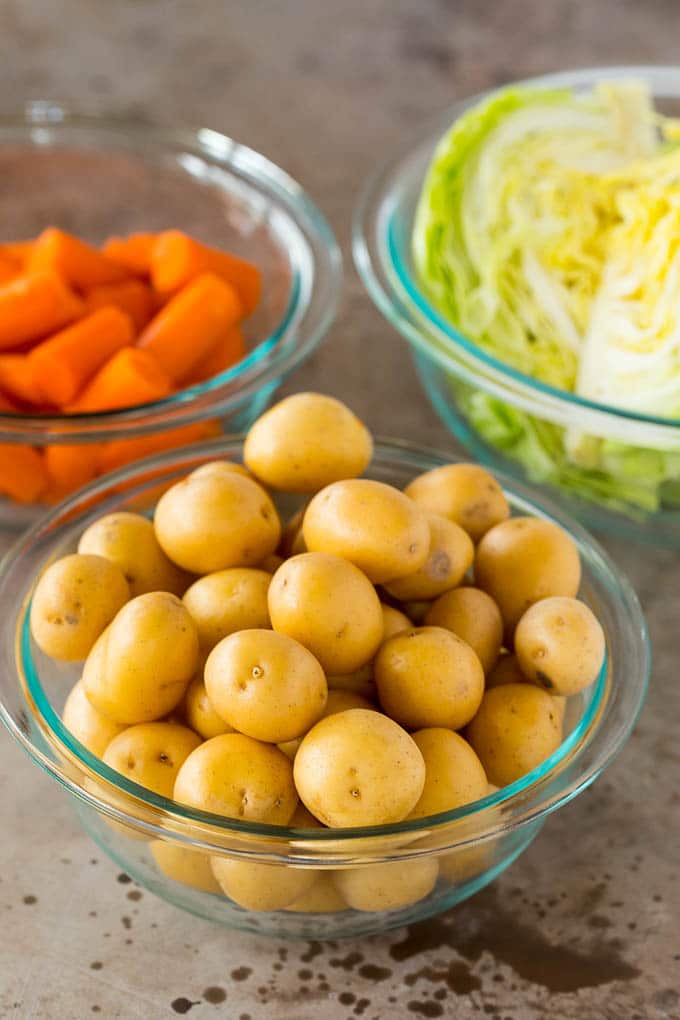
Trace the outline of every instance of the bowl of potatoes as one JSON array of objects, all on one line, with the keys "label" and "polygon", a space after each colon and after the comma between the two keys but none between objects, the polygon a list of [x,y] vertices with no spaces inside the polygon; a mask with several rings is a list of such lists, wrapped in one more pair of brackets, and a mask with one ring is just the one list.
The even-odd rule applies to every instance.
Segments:
[{"label": "bowl of potatoes", "polygon": [[649,647],[643,616],[631,586],[585,531],[521,487],[438,452],[397,441],[376,441],[348,408],[329,396],[304,393],[288,397],[265,413],[245,437],[226,437],[148,459],[102,479],[60,505],[15,544],[0,568],[2,718],[34,760],[64,787],[90,837],[141,885],[179,907],[233,928],[291,937],[334,938],[384,931],[448,909],[494,879],[530,844],[549,815],[592,782],[626,741],[642,705],[649,672]]}]

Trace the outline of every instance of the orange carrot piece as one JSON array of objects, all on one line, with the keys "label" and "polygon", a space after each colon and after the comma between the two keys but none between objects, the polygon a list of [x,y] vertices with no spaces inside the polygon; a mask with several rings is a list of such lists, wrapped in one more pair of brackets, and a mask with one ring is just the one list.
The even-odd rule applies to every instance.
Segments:
[{"label": "orange carrot piece", "polygon": [[130,318],[117,307],[109,306],[98,310],[66,329],[57,333],[34,349],[29,356],[34,380],[44,400],[57,406],[62,407],[69,404],[109,358],[122,348],[133,344],[134,332]]},{"label": "orange carrot piece", "polygon": [[128,280],[118,284],[109,284],[96,287],[87,292],[84,299],[87,311],[91,312],[108,305],[116,306],[129,315],[132,321],[136,332],[139,333],[149,322],[156,310],[155,294],[146,284],[138,280]]},{"label": "orange carrot piece", "polygon": [[21,446],[10,444],[0,444],[0,492],[21,503],[29,503],[37,501],[48,488],[48,477],[44,459],[39,452],[29,446]]},{"label": "orange carrot piece", "polygon": [[181,384],[185,386],[194,385],[217,376],[231,367],[244,357],[246,348],[243,334],[239,326],[233,326],[213,350],[209,352],[199,363],[194,365],[191,375],[181,380]]},{"label": "orange carrot piece", "polygon": [[101,453],[101,444],[92,443],[90,444],[67,444],[47,445],[44,453],[52,494],[63,496],[81,487],[96,477]]},{"label": "orange carrot piece", "polygon": [[177,383],[188,376],[196,364],[211,352],[233,325],[237,323],[242,314],[241,302],[234,288],[214,274],[208,273],[201,275],[174,296],[154,318],[139,337],[137,343],[139,347],[151,351],[172,380]]},{"label": "orange carrot piece", "polygon": [[259,302],[261,290],[261,274],[256,266],[230,253],[221,251],[206,245],[177,230],[169,230],[158,235],[152,252],[151,265],[151,277],[154,288],[161,293],[175,292],[201,274],[210,272],[219,276],[235,288],[242,302],[244,316],[249,315]]},{"label": "orange carrot piece", "polygon": [[185,446],[220,434],[220,427],[218,421],[207,421],[180,427],[159,433],[126,440],[114,440],[104,445],[98,467],[101,473],[106,473],[127,464],[163,451]]},{"label": "orange carrot piece", "polygon": [[136,276],[148,277],[150,272],[151,255],[157,235],[152,233],[138,232],[125,237],[112,237],[107,240],[101,250],[106,257],[122,266],[130,273]]},{"label": "orange carrot piece", "polygon": [[77,290],[84,291],[100,285],[121,282],[129,277],[129,271],[117,263],[108,258],[95,248],[76,237],[57,228],[48,228],[37,239],[27,264],[27,271],[31,273],[41,270],[49,269],[59,274],[66,282]]},{"label": "orange carrot piece", "polygon": [[0,392],[0,414],[8,412],[11,413],[16,413],[20,411],[20,408],[4,393]]},{"label": "orange carrot piece", "polygon": [[66,407],[67,413],[84,413],[118,409],[154,402],[170,395],[173,389],[171,381],[152,353],[135,347],[127,347],[113,355],[101,369],[75,401]]},{"label": "orange carrot piece", "polygon": [[40,272],[33,275],[22,275],[0,287],[0,351],[19,348],[29,342],[37,340],[65,326],[82,314],[83,304],[55,273]]},{"label": "orange carrot piece", "polygon": [[25,354],[1,354],[0,359],[0,388],[12,398],[24,403],[36,405],[42,403],[42,396],[35,383],[29,357]]},{"label": "orange carrot piece", "polygon": [[21,241],[7,242],[0,244],[0,254],[14,262],[20,269],[25,266],[33,250],[35,244],[35,240],[25,240]]},{"label": "orange carrot piece", "polygon": [[0,283],[8,282],[20,275],[21,270],[17,263],[13,260],[5,255],[0,250]]}]

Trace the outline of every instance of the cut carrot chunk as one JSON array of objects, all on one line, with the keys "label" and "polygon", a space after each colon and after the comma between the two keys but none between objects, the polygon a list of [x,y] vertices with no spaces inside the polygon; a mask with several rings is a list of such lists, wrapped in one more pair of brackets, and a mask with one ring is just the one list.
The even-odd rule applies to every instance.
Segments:
[{"label": "cut carrot chunk", "polygon": [[261,275],[259,269],[251,263],[232,254],[204,245],[180,231],[170,230],[158,235],[153,249],[151,261],[151,277],[154,288],[161,293],[175,292],[200,275],[207,272],[216,274],[235,288],[242,302],[244,316],[249,315],[259,302],[261,290]]},{"label": "cut carrot chunk", "polygon": [[189,386],[212,378],[227,370],[243,358],[245,351],[245,341],[241,329],[237,326],[233,326],[215,348],[206,355],[199,363],[194,365],[190,376],[185,379],[181,380],[182,385]]},{"label": "cut carrot chunk", "polygon": [[77,399],[65,409],[70,413],[84,413],[118,409],[154,402],[170,395],[172,391],[172,383],[152,353],[135,347],[129,347],[119,351],[104,365]]},{"label": "cut carrot chunk", "polygon": [[128,280],[121,283],[102,285],[87,292],[84,299],[87,311],[91,312],[103,307],[111,305],[118,307],[130,317],[137,333],[141,332],[156,311],[156,302],[154,293],[149,287],[139,280]]},{"label": "cut carrot chunk", "polygon": [[0,388],[13,399],[29,404],[35,405],[43,403],[42,396],[35,383],[29,356],[24,354],[2,354],[0,358]]},{"label": "cut carrot chunk", "polygon": [[37,239],[26,268],[29,273],[47,269],[58,273],[66,282],[77,290],[84,291],[100,285],[119,282],[129,277],[129,272],[124,267],[108,258],[95,248],[74,236],[56,228],[48,228]]},{"label": "cut carrot chunk", "polygon": [[65,444],[49,445],[45,448],[44,455],[51,488],[54,495],[65,495],[84,485],[96,477],[101,453],[101,444]]},{"label": "cut carrot chunk", "polygon": [[170,300],[148,325],[137,341],[139,347],[151,351],[172,380],[177,383],[188,376],[196,364],[209,354],[242,315],[242,307],[237,293],[233,287],[214,274],[206,273],[189,284]]},{"label": "cut carrot chunk", "polygon": [[33,250],[35,244],[35,240],[24,240],[22,241],[7,242],[0,245],[0,254],[14,262],[18,267],[23,268],[26,264]]},{"label": "cut carrot chunk", "polygon": [[110,237],[103,246],[102,251],[106,257],[126,268],[129,273],[138,276],[148,276],[150,272],[151,256],[157,235],[150,233],[136,233],[124,238],[118,237]]},{"label": "cut carrot chunk", "polygon": [[10,258],[6,256],[0,250],[0,283],[5,283],[15,278],[20,275],[20,268],[16,262]]},{"label": "cut carrot chunk", "polygon": [[4,413],[8,412],[12,413],[16,413],[20,411],[19,406],[14,403],[6,394],[0,392],[0,413]]},{"label": "cut carrot chunk", "polygon": [[171,449],[182,447],[220,434],[219,422],[207,421],[180,427],[156,434],[125,440],[114,440],[104,445],[99,465],[100,472],[105,473],[145,457]]},{"label": "cut carrot chunk", "polygon": [[38,500],[48,488],[48,477],[45,462],[40,453],[31,447],[8,444],[0,444],[0,492],[21,503],[30,503]]},{"label": "cut carrot chunk", "polygon": [[133,342],[134,334],[130,318],[118,308],[109,306],[97,311],[48,339],[33,350],[29,356],[34,379],[37,387],[46,401],[61,407],[69,404],[104,363],[117,351]]},{"label": "cut carrot chunk", "polygon": [[82,314],[83,304],[55,273],[40,272],[33,275],[22,275],[0,287],[0,351],[18,348],[58,330]]}]

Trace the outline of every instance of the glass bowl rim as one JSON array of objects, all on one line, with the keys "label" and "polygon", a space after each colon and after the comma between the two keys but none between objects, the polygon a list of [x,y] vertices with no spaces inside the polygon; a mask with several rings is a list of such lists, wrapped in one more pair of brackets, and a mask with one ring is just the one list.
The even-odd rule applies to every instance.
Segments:
[{"label": "glass bowl rim", "polygon": [[[0,438],[3,442],[42,445],[58,442],[80,443],[104,439],[131,438],[151,434],[214,417],[225,416],[267,384],[289,373],[322,339],[336,316],[342,284],[342,255],[330,224],[302,186],[283,169],[259,152],[212,128],[184,126],[172,127],[107,111],[91,112],[54,100],[33,100],[14,110],[0,114],[0,147],[12,140],[45,147],[45,142],[31,139],[37,131],[88,130],[127,140],[143,161],[150,145],[156,153],[179,145],[210,160],[215,165],[238,172],[249,187],[263,193],[276,208],[283,210],[307,244],[313,272],[309,274],[302,263],[291,261],[291,282],[286,307],[272,332],[261,340],[237,364],[206,381],[190,386],[164,399],[119,410],[69,415],[36,415],[7,412],[0,413]],[[60,146],[59,138],[49,141],[48,147]]]},{"label": "glass bowl rim", "polygon": [[[633,621],[639,673],[625,660],[622,677],[615,681],[604,668],[575,728],[548,759],[514,783],[474,803],[433,816],[386,825],[331,829],[297,829],[236,820],[190,808],[152,793],[109,768],[68,733],[43,694],[42,705],[36,704],[36,685],[41,683],[30,661],[27,621],[30,595],[11,617],[9,641],[15,650],[15,666],[25,703],[34,707],[33,714],[52,753],[56,750],[62,761],[52,759],[34,743],[4,704],[0,702],[0,716],[8,729],[38,765],[80,799],[114,818],[160,838],[172,838],[211,849],[210,833],[237,837],[266,837],[276,845],[288,847],[303,839],[308,849],[341,844],[348,851],[362,840],[441,831],[453,823],[468,828],[462,843],[486,839],[552,812],[582,791],[607,766],[626,741],[642,708],[650,671],[649,638],[640,605],[630,583],[588,533],[546,499],[536,500],[530,489],[498,473],[499,479],[514,504],[533,514],[558,521],[572,536],[591,565],[596,566],[612,589],[608,596],[622,624],[624,617]],[[103,477],[56,507],[11,547],[0,567],[0,594],[8,575],[43,534],[57,535],[59,520],[71,521],[78,510],[92,509],[94,499],[117,493],[121,482],[145,484],[144,479],[157,483],[163,472],[185,470],[182,462],[218,456],[236,458],[241,453],[244,437],[233,435],[151,457]],[[457,459],[449,454],[400,440],[377,439],[373,463],[402,463],[423,470]],[[93,793],[82,776],[77,782],[62,763],[65,757],[116,791],[116,802],[125,801],[126,811]],[[603,719],[604,712],[623,695],[628,713],[622,724]],[[596,750],[595,759],[564,785],[562,779],[588,751]],[[482,822],[481,830],[469,834],[470,823]],[[502,817],[498,809],[508,813],[517,807],[516,818]],[[158,823],[157,818],[172,820],[172,829]]]},{"label": "glass bowl rim", "polygon": [[[415,151],[431,143],[432,149],[463,112],[475,105],[514,87],[567,88],[587,88],[602,80],[638,77],[647,81],[654,96],[680,98],[680,67],[669,65],[606,65],[600,67],[566,70],[509,82],[463,98],[428,119],[423,127],[382,161],[363,187],[354,210],[352,228],[352,251],[356,269],[371,298],[381,312],[414,347],[441,367],[497,396],[534,413],[542,411],[549,420],[573,423],[575,410],[588,422],[588,431],[616,434],[617,424],[626,423],[640,428],[636,444],[678,445],[680,420],[642,414],[593,401],[540,381],[514,368],[486,351],[458,330],[435,309],[405,265],[394,241],[392,215],[396,207],[392,192],[393,185],[400,180],[406,164]],[[375,234],[371,228],[371,219],[379,209],[383,214]],[[385,265],[392,278],[386,280]]]}]

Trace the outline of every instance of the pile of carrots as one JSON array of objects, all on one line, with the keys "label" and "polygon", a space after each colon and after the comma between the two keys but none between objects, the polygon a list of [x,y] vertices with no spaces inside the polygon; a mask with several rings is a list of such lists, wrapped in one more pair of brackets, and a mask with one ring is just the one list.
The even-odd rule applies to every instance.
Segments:
[{"label": "pile of carrots", "polygon": [[[99,249],[62,230],[51,227],[34,240],[0,244],[0,413],[49,414],[80,414],[120,409],[150,403],[221,373],[243,357],[245,348],[240,324],[258,305],[261,288],[260,271],[250,262],[208,246],[177,230],[112,237]],[[138,439],[92,444],[49,445],[41,449],[0,443],[0,492],[20,502],[55,501],[98,475],[141,457],[216,433],[214,423],[204,423]]]}]

